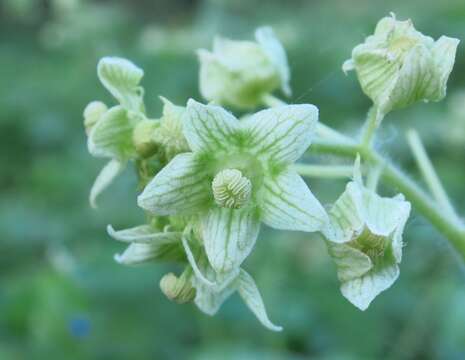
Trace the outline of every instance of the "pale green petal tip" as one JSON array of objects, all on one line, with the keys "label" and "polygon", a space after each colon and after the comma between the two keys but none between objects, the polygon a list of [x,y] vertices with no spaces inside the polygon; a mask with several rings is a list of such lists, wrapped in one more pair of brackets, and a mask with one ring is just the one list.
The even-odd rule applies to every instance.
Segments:
[{"label": "pale green petal tip", "polygon": [[440,101],[446,94],[446,84],[454,63],[458,40],[445,37],[435,41],[430,37],[424,35],[415,29],[411,20],[399,21],[392,16],[380,20],[373,35],[367,37],[364,43],[355,47],[352,53],[352,58],[344,63],[343,68],[345,72],[355,69],[363,91],[370,98],[384,115],[390,111],[403,108],[419,101]]},{"label": "pale green petal tip", "polygon": [[271,322],[267,314],[263,300],[260,293],[254,280],[248,273],[243,270],[240,271],[239,280],[238,291],[241,297],[248,307],[252,311],[263,326],[272,331],[279,332],[284,329],[280,326],[276,325]]},{"label": "pale green petal tip", "polygon": [[99,62],[97,68],[98,77],[107,90],[119,101],[122,106],[129,110],[138,111],[143,111],[143,103],[142,99],[143,95],[143,90],[139,85],[144,73],[142,69],[138,67],[130,61],[126,59],[117,57],[104,57]]},{"label": "pale green petal tip", "polygon": [[100,194],[106,189],[121,172],[125,168],[125,163],[117,160],[113,159],[106,164],[97,177],[91,189],[89,199],[90,204],[92,208],[97,208],[97,199]]}]

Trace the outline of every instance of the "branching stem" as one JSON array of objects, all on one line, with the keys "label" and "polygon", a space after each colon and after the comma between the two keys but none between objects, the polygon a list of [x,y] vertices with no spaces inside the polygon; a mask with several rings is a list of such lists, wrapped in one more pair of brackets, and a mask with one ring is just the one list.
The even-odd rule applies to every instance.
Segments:
[{"label": "branching stem", "polygon": [[[465,262],[465,226],[451,206],[450,211],[444,211],[444,206],[439,206],[437,202],[423,191],[419,186],[387,159],[381,155],[371,146],[376,129],[379,123],[375,109],[371,108],[360,144],[335,130],[324,126],[326,133],[334,135],[317,138],[310,148],[310,152],[355,158],[358,153],[366,163],[375,168],[379,168],[381,179],[401,192],[419,213],[423,215],[451,244]],[[318,169],[313,165],[298,164],[297,170],[301,175],[312,177]],[[264,103],[271,107],[279,101],[281,105],[286,104],[279,99],[274,101],[264,99]],[[433,193],[438,191],[436,187]]]}]

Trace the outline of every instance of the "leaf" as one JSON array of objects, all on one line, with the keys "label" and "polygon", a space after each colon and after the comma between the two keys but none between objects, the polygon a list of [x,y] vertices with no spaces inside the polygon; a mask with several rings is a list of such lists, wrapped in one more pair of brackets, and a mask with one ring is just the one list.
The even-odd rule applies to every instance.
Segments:
[{"label": "leaf", "polygon": [[211,195],[208,177],[203,166],[191,152],[178,155],[153,178],[138,197],[138,204],[141,208],[159,215],[190,214],[202,210],[209,204]]},{"label": "leaf", "polygon": [[255,315],[262,324],[264,326],[270,330],[275,331],[282,331],[282,327],[275,325],[269,320],[262,298],[253,278],[249,274],[243,270],[241,270],[239,275],[238,286],[238,291],[241,297],[249,308]]},{"label": "leaf", "polygon": [[184,135],[190,147],[194,152],[201,151],[207,151],[212,152],[229,149],[230,151],[231,139],[237,131],[239,122],[234,116],[219,106],[209,105],[204,105],[195,101],[191,98],[188,102],[183,121],[183,129]]},{"label": "leaf", "polygon": [[250,139],[249,148],[254,154],[265,158],[276,163],[291,163],[300,158],[309,146],[313,138],[318,120],[318,110],[315,106],[307,104],[291,105],[280,106],[269,109],[263,110],[246,119],[241,123],[241,127],[247,132]]},{"label": "leaf", "polygon": [[97,208],[97,198],[113,181],[121,172],[125,167],[127,163],[114,159],[112,159],[106,164],[97,177],[91,189],[89,199],[90,203],[93,208]]},{"label": "leaf", "polygon": [[252,208],[233,209],[227,208],[213,207],[209,212],[202,224],[203,232],[203,239],[206,253],[210,263],[215,271],[220,274],[226,274],[239,268],[242,263],[252,250],[259,233],[260,221],[256,209]]},{"label": "leaf", "polygon": [[144,74],[142,70],[131,62],[125,59],[116,57],[104,57],[99,61],[97,69],[99,79],[107,89],[120,103],[125,109],[136,111],[136,112],[143,111],[143,92],[141,87],[139,87],[139,83]]},{"label": "leaf", "polygon": [[289,230],[306,231],[311,232],[320,230],[328,221],[328,217],[325,211],[319,202],[313,195],[301,177],[293,170],[288,169],[283,171],[275,177],[265,177],[259,205],[261,210],[262,221],[271,227],[283,230]]}]

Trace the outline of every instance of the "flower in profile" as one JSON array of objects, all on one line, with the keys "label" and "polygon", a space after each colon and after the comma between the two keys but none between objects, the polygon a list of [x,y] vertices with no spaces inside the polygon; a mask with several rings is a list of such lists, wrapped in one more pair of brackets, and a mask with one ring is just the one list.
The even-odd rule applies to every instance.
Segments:
[{"label": "flower in profile", "polygon": [[391,17],[385,17],[378,22],[374,34],[366,38],[365,42],[355,47],[352,52],[352,57],[343,64],[343,71],[355,70],[363,91],[373,101],[382,117],[392,110],[403,108],[418,101],[441,101],[446,95],[447,81],[454,65],[456,50],[459,40],[442,35],[437,41],[419,32],[415,29],[411,20],[398,21],[393,14]]},{"label": "flower in profile", "polygon": [[143,75],[143,71],[131,62],[125,59],[114,57],[105,57],[99,61],[97,69],[99,79],[105,87],[118,101],[119,105],[109,108],[102,102],[92,102],[84,109],[84,122],[88,138],[88,150],[93,156],[106,158],[110,159],[97,177],[91,190],[90,197],[91,206],[96,207],[96,200],[98,195],[111,184],[114,179],[125,167],[128,160],[135,158],[138,153],[133,141],[133,131],[137,124],[144,119],[143,89],[139,85]]},{"label": "flower in profile", "polygon": [[200,62],[200,92],[204,98],[222,105],[226,105],[244,109],[252,108],[262,103],[262,98],[280,87],[286,95],[290,95],[289,80],[290,76],[286,53],[270,27],[263,27],[256,30],[256,42],[248,41],[235,41],[218,37],[214,41],[212,52],[202,49],[198,51]]},{"label": "flower in profile", "polygon": [[330,256],[334,259],[337,267],[338,277],[341,283],[341,292],[349,301],[361,310],[365,310],[377,295],[391,286],[399,275],[399,264],[401,260],[403,243],[402,238],[403,230],[410,213],[410,204],[400,194],[392,198],[381,197],[373,191],[368,189],[363,185],[359,171],[356,165],[355,180],[348,183],[345,191],[338,199],[329,212],[330,224],[323,232],[327,240],[327,244]]},{"label": "flower in profile", "polygon": [[240,121],[221,107],[212,105],[205,105],[189,99],[183,121],[183,133],[192,151],[178,155],[150,181],[138,198],[139,206],[155,215],[194,215],[207,257],[214,271],[223,277],[229,278],[238,273],[241,264],[251,251],[258,235],[261,222],[278,229],[309,231],[318,231],[324,227],[328,219],[326,212],[299,175],[290,166],[303,154],[310,144],[318,118],[318,109],[312,105],[288,105],[261,111],[244,120]]}]

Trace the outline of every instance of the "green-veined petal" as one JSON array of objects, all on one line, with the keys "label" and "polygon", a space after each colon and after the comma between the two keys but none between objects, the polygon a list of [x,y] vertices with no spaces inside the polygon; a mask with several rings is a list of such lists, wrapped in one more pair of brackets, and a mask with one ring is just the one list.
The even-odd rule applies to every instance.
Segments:
[{"label": "green-veined petal", "polygon": [[238,268],[245,259],[251,252],[259,233],[260,223],[259,217],[257,213],[257,209],[248,207],[240,209],[213,207],[207,215],[202,224],[205,250],[210,263],[215,271],[222,274],[228,273]]},{"label": "green-veined petal", "polygon": [[399,268],[397,264],[390,264],[379,268],[375,267],[363,276],[341,283],[341,291],[344,297],[345,297],[354,305],[361,310],[367,309],[372,300],[383,291],[387,289],[395,282],[399,275]]},{"label": "green-veined petal", "polygon": [[180,244],[182,233],[180,232],[157,232],[152,226],[148,225],[142,225],[127,229],[117,231],[110,225],[107,226],[107,231],[110,236],[116,240],[129,243],[156,243],[162,241],[170,242],[171,241],[176,242],[177,240]]},{"label": "green-veined petal", "polygon": [[128,110],[139,111],[143,111],[143,101],[142,103],[143,92],[141,87],[139,87],[139,83],[143,76],[143,70],[138,67],[131,62],[123,58],[113,57],[104,57],[99,61],[97,69],[99,79],[107,89],[120,103],[124,107]]},{"label": "green-veined petal", "polygon": [[239,122],[234,116],[221,107],[213,105],[205,105],[190,99],[187,105],[183,120],[183,129],[184,135],[192,151],[214,151],[227,149],[237,130]]},{"label": "green-veined petal", "polygon": [[153,178],[138,197],[138,205],[144,209],[160,215],[189,214],[200,210],[209,205],[211,195],[210,184],[205,170],[202,165],[192,153],[186,153],[178,155]]},{"label": "green-veined petal", "polygon": [[253,278],[245,271],[241,269],[239,276],[238,283],[238,291],[241,297],[252,312],[256,315],[257,319],[261,322],[263,326],[273,331],[281,331],[282,327],[273,324],[269,319],[262,298]]},{"label": "green-veined petal", "polygon": [[310,232],[320,230],[328,222],[328,218],[324,209],[320,203],[313,195],[301,177],[293,170],[288,169],[275,176],[265,177],[263,188],[259,203],[262,219],[267,225],[276,229],[306,231]]},{"label": "green-veined petal", "polygon": [[122,254],[115,255],[115,259],[119,264],[129,265],[138,264],[154,260],[175,261],[182,261],[186,258],[179,238],[168,235],[157,237],[156,241],[148,243],[140,243],[134,242],[130,244]]},{"label": "green-veined petal", "polygon": [[129,118],[126,110],[120,106],[115,106],[102,115],[99,121],[93,126],[88,139],[88,150],[93,156],[100,157],[106,157],[122,159],[126,159],[135,156],[135,150],[132,139],[132,133],[137,120]]},{"label": "green-veined petal", "polygon": [[284,162],[288,163],[293,162],[299,158],[306,150],[309,146],[312,140],[318,119],[318,110],[315,106],[308,104],[302,104],[300,105],[290,105],[280,106],[269,109],[263,110],[244,120],[241,124],[243,128],[247,131],[250,138],[250,150],[259,156],[262,156],[276,162]]}]

